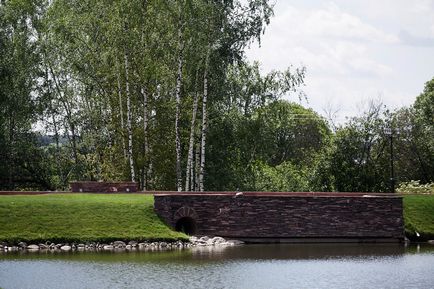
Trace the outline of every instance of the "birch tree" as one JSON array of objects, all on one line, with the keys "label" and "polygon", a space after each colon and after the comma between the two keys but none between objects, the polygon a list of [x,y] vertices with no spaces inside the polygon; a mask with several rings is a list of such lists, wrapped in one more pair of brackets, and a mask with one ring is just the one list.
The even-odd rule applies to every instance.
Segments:
[{"label": "birch tree", "polygon": [[175,135],[176,157],[176,187],[178,191],[182,191],[182,183],[181,160],[181,150],[180,127],[179,125],[181,113],[180,109],[181,103],[181,94],[182,76],[183,60],[183,56],[184,44],[182,36],[182,18],[180,17],[179,25],[178,30],[178,52],[177,69],[177,73],[175,93],[176,104],[175,119]]},{"label": "birch tree", "polygon": [[132,118],[131,99],[130,95],[129,72],[129,67],[128,52],[126,49],[124,56],[125,81],[125,86],[127,109],[127,122],[128,144],[128,156],[130,168],[131,181],[135,183],[135,172],[133,154],[133,146],[132,123]]}]

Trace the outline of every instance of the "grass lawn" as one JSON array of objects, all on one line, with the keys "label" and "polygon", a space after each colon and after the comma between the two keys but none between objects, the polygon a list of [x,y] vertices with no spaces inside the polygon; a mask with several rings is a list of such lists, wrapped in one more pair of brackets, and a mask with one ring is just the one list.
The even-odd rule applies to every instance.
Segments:
[{"label": "grass lawn", "polygon": [[107,242],[117,240],[165,240],[186,239],[186,235],[173,231],[160,220],[153,210],[153,197],[148,195],[132,194],[114,194],[110,195],[100,194],[51,194],[45,195],[0,196],[0,241],[15,242],[21,241],[38,243],[49,240],[53,242],[77,242],[94,241]]},{"label": "grass lawn", "polygon": [[[164,240],[187,239],[186,235],[173,231],[160,220],[153,210],[153,197],[148,195],[134,194],[50,194],[42,195],[0,196],[0,241],[15,242],[21,241],[37,243],[49,240],[53,242],[77,242],[94,241],[107,242],[117,240]],[[416,230],[425,239],[434,239],[434,195],[410,195],[404,197],[404,214],[406,234],[414,238]]]},{"label": "grass lawn", "polygon": [[434,195],[409,195],[404,197],[404,215],[406,235],[414,238],[416,231],[421,235],[422,239],[434,239]]}]

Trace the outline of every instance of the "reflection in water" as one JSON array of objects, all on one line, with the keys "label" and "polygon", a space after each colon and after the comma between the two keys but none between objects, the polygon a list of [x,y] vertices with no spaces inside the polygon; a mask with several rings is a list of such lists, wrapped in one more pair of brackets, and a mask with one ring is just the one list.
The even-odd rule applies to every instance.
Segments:
[{"label": "reflection in water", "polygon": [[399,244],[390,245],[368,244],[287,244],[283,245],[250,245],[235,247],[200,247],[190,250],[159,252],[140,252],[118,253],[114,252],[94,253],[84,252],[64,253],[0,254],[0,287],[5,289],[14,288],[236,288],[414,288],[432,288],[434,283],[433,267],[434,263],[434,246],[421,246],[419,254],[416,247],[405,247]]},{"label": "reflection in water", "polygon": [[275,259],[279,260],[292,259],[328,259],[350,257],[371,256],[387,256],[404,254],[406,250],[402,244],[380,244],[368,244],[364,245],[356,244],[329,244],[303,244],[259,245],[251,245],[236,247],[203,247],[195,248],[192,252],[193,258],[206,259],[247,259],[260,260]]}]

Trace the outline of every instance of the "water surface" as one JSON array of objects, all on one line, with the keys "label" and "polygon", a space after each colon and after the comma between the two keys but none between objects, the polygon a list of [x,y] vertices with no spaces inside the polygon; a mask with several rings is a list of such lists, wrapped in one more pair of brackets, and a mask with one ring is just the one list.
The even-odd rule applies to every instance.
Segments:
[{"label": "water surface", "polygon": [[4,289],[49,288],[69,289],[80,288],[216,288],[434,288],[434,246],[414,246],[406,247],[400,244],[387,245],[369,244],[288,244],[284,245],[248,245],[236,247],[218,248],[204,247],[190,250],[159,252],[110,252],[98,253],[82,252],[60,253],[28,253],[0,254],[0,287]]}]

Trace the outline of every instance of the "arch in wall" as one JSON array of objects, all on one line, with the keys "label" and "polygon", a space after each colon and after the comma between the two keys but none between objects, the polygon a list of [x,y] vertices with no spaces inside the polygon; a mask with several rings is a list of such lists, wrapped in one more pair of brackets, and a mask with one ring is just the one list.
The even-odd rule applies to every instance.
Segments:
[{"label": "arch in wall", "polygon": [[175,230],[181,232],[183,232],[188,235],[192,235],[196,233],[197,228],[196,223],[197,218],[198,218],[197,214],[193,208],[185,206],[183,206],[175,212],[174,216]]}]

